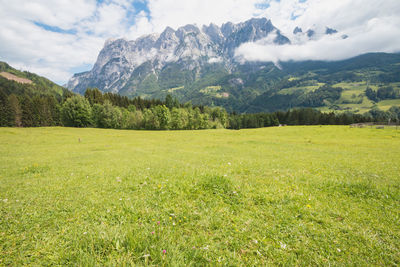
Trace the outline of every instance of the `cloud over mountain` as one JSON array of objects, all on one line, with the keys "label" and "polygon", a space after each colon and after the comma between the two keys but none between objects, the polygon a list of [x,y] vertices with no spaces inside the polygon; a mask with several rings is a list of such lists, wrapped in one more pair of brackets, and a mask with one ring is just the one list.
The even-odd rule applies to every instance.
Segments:
[{"label": "cloud over mountain", "polygon": [[400,51],[400,28],[396,25],[400,25],[400,21],[396,21],[395,18],[391,19],[385,18],[373,18],[364,26],[348,30],[345,35],[338,33],[323,36],[319,39],[280,46],[272,45],[269,43],[265,44],[262,40],[255,42],[244,44],[237,49],[235,55],[239,58],[245,61],[271,61],[273,62],[295,60],[293,61],[314,60],[324,60],[329,61],[340,60],[371,52],[386,52],[391,53]]}]

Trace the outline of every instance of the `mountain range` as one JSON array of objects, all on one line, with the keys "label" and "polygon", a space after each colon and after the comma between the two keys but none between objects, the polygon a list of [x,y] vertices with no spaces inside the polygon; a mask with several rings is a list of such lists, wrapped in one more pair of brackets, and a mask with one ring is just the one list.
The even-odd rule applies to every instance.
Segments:
[{"label": "mountain range", "polygon": [[[200,28],[191,24],[178,28],[176,31],[168,27],[160,34],[147,35],[132,41],[123,39],[107,40],[92,70],[84,73],[75,74],[66,86],[76,92],[83,93],[89,87],[97,87],[103,91],[117,92],[127,95],[136,95],[152,89],[142,83],[153,78],[158,79],[167,71],[177,67],[185,71],[193,71],[194,77],[188,80],[195,80],[205,66],[219,63],[229,71],[235,67],[235,60],[234,55],[235,49],[244,43],[260,40],[274,34],[274,38],[270,41],[276,44],[283,44],[290,43],[289,39],[281,34],[279,30],[268,19],[252,19],[242,23],[236,24],[228,22],[219,27],[214,24]],[[161,81],[161,86],[164,87]]]},{"label": "mountain range", "polygon": [[[104,92],[112,92],[131,97],[138,96],[146,98],[163,98],[170,93],[181,101],[191,101],[195,104],[224,106],[228,111],[247,112],[270,111],[289,108],[293,106],[307,106],[308,100],[304,102],[296,100],[310,98],[315,90],[325,85],[325,91],[331,88],[341,88],[340,94],[332,98],[323,99],[310,106],[334,109],[348,108],[342,104],[361,104],[361,106],[352,106],[353,111],[370,108],[377,103],[369,102],[361,95],[368,85],[378,86],[390,82],[400,82],[398,75],[400,59],[398,54],[371,54],[339,62],[282,62],[278,64],[270,62],[246,62],[236,56],[234,51],[242,44],[259,41],[280,46],[293,42],[266,18],[254,18],[238,24],[227,22],[220,27],[214,24],[200,27],[191,24],[175,29],[168,27],[160,34],[154,34],[143,36],[135,40],[117,39],[107,39],[91,71],[76,74],[68,81],[67,88],[82,95],[87,88],[95,87]],[[315,29],[304,30],[297,26],[293,31],[293,36],[313,40],[322,35],[341,34],[341,38],[352,38],[342,33],[326,26],[325,31],[320,33]],[[344,99],[341,94],[349,88],[353,90],[351,95],[353,99]],[[388,80],[386,76],[393,77]]]}]

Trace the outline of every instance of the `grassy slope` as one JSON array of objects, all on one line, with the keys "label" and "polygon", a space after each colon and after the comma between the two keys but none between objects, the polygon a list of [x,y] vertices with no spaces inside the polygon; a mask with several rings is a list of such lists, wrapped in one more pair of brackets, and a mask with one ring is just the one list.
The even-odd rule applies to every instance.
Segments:
[{"label": "grassy slope", "polygon": [[[367,82],[359,82],[351,83],[347,82],[344,82],[333,85],[336,87],[341,87],[345,90],[342,93],[341,98],[337,102],[339,107],[344,108],[342,109],[348,108],[350,111],[358,113],[364,113],[370,110],[374,105],[374,103],[366,97],[364,93],[367,86]],[[400,99],[392,99],[390,100],[385,100],[377,102],[377,106],[384,111],[388,110],[392,106],[400,106]],[[399,83],[389,83],[386,85],[391,86],[395,89],[399,89]],[[376,91],[379,87],[378,84],[370,84],[369,87]],[[362,97],[362,103],[358,103],[356,102]],[[347,101],[348,103],[342,103]],[[351,104],[350,102],[355,102]]]},{"label": "grassy slope", "polygon": [[[48,94],[56,96],[62,96],[66,93],[67,89],[63,87],[58,85],[44,77],[40,76],[36,74],[25,71],[20,71],[12,67],[6,63],[0,61],[0,72],[4,71],[5,72],[10,73],[18,77],[24,78],[32,81],[34,83],[31,85],[25,85],[24,93],[44,94]],[[6,92],[9,93],[13,93],[18,94],[22,92]],[[6,79],[2,75],[0,79]]]},{"label": "grassy slope", "polygon": [[65,265],[121,265],[125,263],[181,265],[185,264],[214,265],[218,263],[226,265],[276,264],[327,265],[400,265],[400,175],[399,161],[400,130],[357,129],[337,126],[322,127],[289,127],[234,131],[223,130],[159,132],[59,128],[14,129],[0,128],[0,261],[0,265],[19,265],[23,264],[44,265],[58,264]]}]

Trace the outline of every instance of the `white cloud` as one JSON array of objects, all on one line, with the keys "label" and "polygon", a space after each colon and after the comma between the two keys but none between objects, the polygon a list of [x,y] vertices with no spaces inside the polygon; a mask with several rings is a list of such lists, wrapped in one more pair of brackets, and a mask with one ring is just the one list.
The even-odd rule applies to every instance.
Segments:
[{"label": "white cloud", "polygon": [[130,27],[128,32],[125,36],[129,39],[135,39],[143,35],[153,33],[154,31],[154,27],[150,21],[148,17],[148,14],[144,11],[140,11],[135,18],[134,24]]},{"label": "white cloud", "polygon": [[[33,0],[29,1],[17,0],[12,1],[0,0],[0,22],[2,26],[0,30],[0,60],[6,61],[13,66],[37,73],[60,83],[65,83],[72,75],[72,69],[84,65],[93,64],[106,38],[111,37],[118,37],[124,35],[129,25],[125,19],[128,11],[128,6],[132,9],[128,1],[122,0],[103,1],[102,5],[93,0],[60,0],[56,1],[44,0]],[[48,25],[52,30],[47,30],[39,25]]]},{"label": "white cloud", "polygon": [[[277,46],[263,43],[262,41],[244,44],[236,50],[236,54],[241,60],[258,61],[271,61],[275,62],[293,60],[297,61],[306,60],[340,60],[371,52],[400,52],[400,6],[397,0],[378,0],[372,1],[350,0],[332,1],[310,0],[302,4],[296,1],[282,0],[278,2],[272,2],[270,9],[265,10],[264,15],[271,17],[273,22],[278,28],[285,29],[284,33],[296,42],[290,45]],[[332,35],[320,35],[319,39],[306,42],[300,38],[296,39],[292,33],[295,26],[300,26],[305,31],[310,28],[315,29],[321,33],[325,30],[326,26],[337,29],[339,33]],[[277,14],[277,10],[283,10],[283,20]],[[290,20],[291,14],[296,14],[297,18]],[[349,35],[347,39],[340,38],[344,34]]]},{"label": "white cloud", "polygon": [[256,5],[266,1],[260,0],[189,0],[149,0],[148,5],[151,12],[151,21],[156,31],[162,31],[167,26],[174,28],[187,24],[191,24],[195,23],[199,25],[208,24],[212,22],[216,24],[221,24],[228,21],[235,22],[241,22],[250,18],[257,14],[257,9]]},{"label": "white cloud", "polygon": [[30,1],[16,0],[11,1],[1,0],[0,3],[2,7],[1,11],[2,21],[6,21],[10,19],[16,19],[28,21],[33,21],[59,27],[63,29],[68,29],[73,27],[78,22],[83,19],[84,19],[94,12],[96,8],[96,4],[95,0],[60,0],[56,1],[42,0],[34,0]]},{"label": "white cloud", "polygon": [[87,29],[89,31],[93,31],[93,35],[106,37],[113,36],[120,36],[124,34],[127,26],[125,20],[127,14],[127,10],[125,6],[112,2],[111,3],[98,6],[97,10],[94,14],[89,20],[84,22],[83,24]]},{"label": "white cloud", "polygon": [[340,33],[332,35],[326,35],[320,39],[306,42],[301,44],[283,45],[281,46],[266,44],[262,41],[251,43],[247,43],[240,46],[236,51],[236,56],[245,60],[252,61],[274,61],[272,62],[295,60],[295,61],[310,60],[340,60],[371,52],[387,52],[391,53],[400,51],[400,28],[397,26],[400,25],[400,20],[396,18],[388,18],[380,19],[376,18],[369,21],[364,27],[353,29],[350,34],[351,37],[343,40]]}]

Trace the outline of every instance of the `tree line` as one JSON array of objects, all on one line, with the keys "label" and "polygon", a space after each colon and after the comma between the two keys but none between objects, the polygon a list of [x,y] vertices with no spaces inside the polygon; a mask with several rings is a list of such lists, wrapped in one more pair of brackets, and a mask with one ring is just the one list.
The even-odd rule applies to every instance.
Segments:
[{"label": "tree line", "polygon": [[18,95],[12,94],[8,95],[0,86],[0,126],[32,127],[51,126],[90,127],[124,129],[170,130],[191,130],[217,128],[226,128],[228,124],[228,113],[223,109],[218,107],[192,106],[191,103],[182,104],[176,99],[168,95],[164,101],[154,99],[150,100],[143,99],[139,97],[132,99],[112,93],[103,93],[97,89],[88,89],[84,96],[70,94],[58,99],[51,95],[37,95],[31,96],[27,94]]},{"label": "tree line", "polygon": [[217,128],[223,128],[227,127],[228,117],[226,111],[218,107],[215,108],[203,107],[202,110],[198,107],[193,107],[190,103],[182,105],[176,100],[169,101],[170,97],[167,96],[166,101],[153,105],[149,105],[149,108],[138,108],[133,104],[128,105],[127,108],[113,105],[108,99],[101,103],[90,102],[87,98],[77,95],[67,99],[61,107],[60,111],[62,123],[66,126],[79,127],[94,127],[103,128],[126,129],[166,130],[191,130]]},{"label": "tree line", "polygon": [[326,113],[310,108],[303,108],[267,113],[243,114],[232,113],[228,114],[225,109],[219,107],[197,106],[192,106],[190,102],[185,104],[180,103],[177,99],[169,95],[163,100],[146,100],[139,97],[131,99],[112,93],[103,93],[97,89],[88,89],[84,96],[74,94],[70,92],[66,93],[61,97],[47,94],[35,95],[24,94],[20,95],[9,94],[0,86],[0,126],[21,127],[60,126],[81,127],[90,127],[124,129],[169,130],[190,130],[220,128],[236,129],[275,126],[280,124],[295,125],[346,125],[354,123],[373,122],[400,122],[400,107],[392,107],[387,112],[375,108],[364,114],[356,114],[348,112],[342,113]]},{"label": "tree line", "polygon": [[371,100],[377,102],[387,99],[399,99],[400,97],[400,92],[399,90],[395,90],[392,86],[384,86],[386,87],[381,87],[375,91],[376,90],[373,90],[369,87],[367,87],[365,91],[365,95]]},{"label": "tree line", "polygon": [[373,108],[369,112],[362,114],[357,114],[349,112],[337,113],[332,112],[327,113],[311,108],[298,108],[285,111],[279,111],[271,113],[239,114],[234,113],[229,115],[229,123],[228,128],[232,129],[253,128],[276,126],[280,124],[287,125],[349,125],[355,123],[377,122],[382,123],[400,123],[400,107],[394,106],[387,111],[383,111],[377,108]]}]

